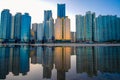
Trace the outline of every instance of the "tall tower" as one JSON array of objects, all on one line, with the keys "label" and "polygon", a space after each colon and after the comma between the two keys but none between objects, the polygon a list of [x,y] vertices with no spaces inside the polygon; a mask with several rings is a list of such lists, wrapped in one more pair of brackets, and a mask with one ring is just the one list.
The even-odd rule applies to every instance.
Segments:
[{"label": "tall tower", "polygon": [[10,16],[12,16],[9,10],[10,9],[4,9],[1,14],[1,23],[0,32],[1,30],[0,38],[1,38],[5,41],[9,39],[10,37],[10,33],[11,25],[11,21],[12,17]]},{"label": "tall tower", "polygon": [[66,12],[65,5],[66,4],[57,4],[57,17],[64,18],[65,18],[66,14],[66,13],[65,10]]},{"label": "tall tower", "polygon": [[17,13],[14,18],[14,28],[15,26],[14,31],[15,42],[19,42],[20,41],[21,33],[21,22],[22,14],[21,13]]},{"label": "tall tower", "polygon": [[[49,32],[52,27],[54,27],[54,25],[52,25],[54,22],[54,20],[52,20],[52,11],[51,10],[47,10],[45,11],[44,12],[44,20],[43,24],[44,26],[44,37],[43,38],[44,42],[48,42],[50,37],[49,38],[50,34],[49,33],[51,32]],[[51,35],[52,35],[52,34],[51,33]]]},{"label": "tall tower", "polygon": [[31,17],[28,13],[24,13],[26,14],[22,15],[21,30],[21,42],[29,42],[30,40],[30,33],[31,21]]},{"label": "tall tower", "polygon": [[54,29],[55,33],[55,40],[58,41],[66,41],[64,42],[72,40],[71,39],[70,26],[70,20],[67,16],[66,18],[65,9],[65,4],[57,4],[57,10],[58,8],[57,13],[57,18],[55,24],[55,29],[54,27],[55,31]]},{"label": "tall tower", "polygon": [[86,42],[90,42],[94,41],[94,35],[95,21],[95,13],[91,13],[89,10],[88,13],[87,11],[85,16],[80,15],[76,15],[76,41],[79,42],[85,41]]}]

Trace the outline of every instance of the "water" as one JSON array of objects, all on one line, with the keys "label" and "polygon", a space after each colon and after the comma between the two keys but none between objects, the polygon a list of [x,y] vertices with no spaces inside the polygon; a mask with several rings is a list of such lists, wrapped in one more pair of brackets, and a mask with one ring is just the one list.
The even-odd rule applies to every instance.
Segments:
[{"label": "water", "polygon": [[105,46],[103,47],[72,47],[45,47],[38,46],[40,47],[24,46],[13,46],[9,47],[0,47],[0,79],[11,80],[55,80],[119,80],[120,78],[120,47],[114,47],[108,46],[110,47]]}]

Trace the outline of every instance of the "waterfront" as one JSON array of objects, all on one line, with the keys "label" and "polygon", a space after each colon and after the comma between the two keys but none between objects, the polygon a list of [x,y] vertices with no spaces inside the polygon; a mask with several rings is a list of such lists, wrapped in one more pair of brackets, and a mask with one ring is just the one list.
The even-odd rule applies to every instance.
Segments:
[{"label": "waterfront", "polygon": [[87,45],[90,45],[86,47],[84,43],[83,45],[82,43],[81,46],[71,46],[75,43],[64,46],[63,44],[56,46],[49,46],[50,44],[39,46],[41,45],[34,45],[30,46],[27,44],[21,45],[23,44],[16,45],[10,44],[12,45],[5,45],[0,47],[0,79],[11,80],[56,80],[119,80],[120,78],[120,48],[119,44],[114,44],[102,45],[92,46],[94,44],[85,44]]}]

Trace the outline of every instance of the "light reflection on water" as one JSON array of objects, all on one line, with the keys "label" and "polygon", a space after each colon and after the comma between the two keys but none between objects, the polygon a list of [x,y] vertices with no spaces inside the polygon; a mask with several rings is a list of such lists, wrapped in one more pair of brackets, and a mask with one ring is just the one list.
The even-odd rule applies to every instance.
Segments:
[{"label": "light reflection on water", "polygon": [[108,46],[100,47],[45,47],[47,46],[42,47],[20,46],[13,46],[11,47],[0,47],[0,79],[13,80],[44,80],[48,79],[53,80],[119,80],[120,78],[120,47],[106,47]]}]

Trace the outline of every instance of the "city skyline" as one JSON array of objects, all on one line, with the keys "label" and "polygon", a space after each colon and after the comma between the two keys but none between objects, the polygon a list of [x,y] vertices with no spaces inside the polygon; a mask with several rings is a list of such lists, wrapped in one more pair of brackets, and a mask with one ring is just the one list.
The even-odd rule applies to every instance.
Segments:
[{"label": "city skyline", "polygon": [[[56,19],[57,17],[57,3],[65,3],[66,5],[66,14],[71,20],[71,31],[75,31],[76,30],[75,27],[76,26],[75,23],[75,16],[76,14],[80,14],[84,15],[85,13],[85,12],[89,11],[96,12],[96,16],[101,15],[99,14],[104,15],[115,15],[120,16],[120,6],[119,8],[120,1],[118,0],[109,0],[109,2],[108,4],[108,0],[104,1],[106,0],[98,0],[100,1],[93,0],[89,1],[83,0],[85,1],[79,0],[74,1],[70,0],[72,1],[62,0],[53,0],[55,1],[43,0],[45,1],[41,0],[13,0],[8,1],[6,0],[1,0],[0,2],[1,8],[0,6],[0,11],[2,11],[4,9],[10,9],[10,12],[14,15],[18,12],[25,13],[23,12],[27,12],[31,15],[32,19],[32,23],[41,23],[44,19],[44,10],[52,10],[53,14],[53,18]],[[25,4],[27,5],[24,5]],[[36,7],[33,7],[34,6]]]}]

